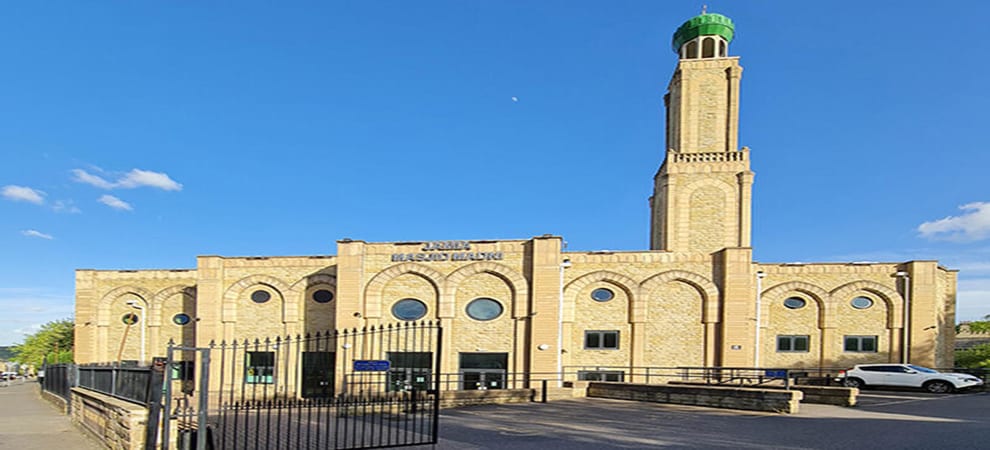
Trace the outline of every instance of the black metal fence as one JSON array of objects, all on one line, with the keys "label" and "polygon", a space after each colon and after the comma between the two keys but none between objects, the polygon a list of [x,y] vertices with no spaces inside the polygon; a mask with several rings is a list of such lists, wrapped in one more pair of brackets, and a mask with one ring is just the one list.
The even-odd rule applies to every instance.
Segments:
[{"label": "black metal fence", "polygon": [[42,390],[54,394],[68,402],[70,401],[71,389],[75,384],[75,365],[71,364],[44,365],[44,377],[39,377]]},{"label": "black metal fence", "polygon": [[151,367],[122,367],[114,365],[80,365],[77,369],[78,373],[77,380],[78,386],[111,396],[120,399],[144,405],[148,404],[150,394],[151,376]]},{"label": "black metal fence", "polygon": [[[207,439],[214,448],[227,449],[257,448],[274,449],[339,449],[379,448],[431,444],[437,443],[438,423],[442,330],[438,322],[402,323],[322,333],[218,343],[204,349],[170,348],[169,391],[167,417],[174,419],[180,440],[190,435]],[[209,373],[209,390],[190,389],[193,381],[182,374],[196,372],[184,369],[196,365],[198,371]],[[207,429],[202,431],[199,419],[204,407],[208,408]],[[208,356],[194,354],[207,349]]]}]

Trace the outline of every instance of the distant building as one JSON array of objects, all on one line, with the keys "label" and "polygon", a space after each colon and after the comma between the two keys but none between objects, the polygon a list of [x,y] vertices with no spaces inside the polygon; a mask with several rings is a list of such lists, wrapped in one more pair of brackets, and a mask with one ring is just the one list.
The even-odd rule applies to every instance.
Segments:
[{"label": "distant building", "polygon": [[[619,377],[631,368],[689,366],[780,367],[845,367],[855,363],[908,361],[927,366],[952,367],[957,271],[944,269],[935,261],[796,263],[755,262],[751,254],[751,205],[754,174],[750,169],[751,151],[737,142],[741,65],[728,51],[735,30],[732,21],[719,14],[702,14],[684,23],[673,36],[673,50],[680,56],[665,96],[665,151],[650,198],[650,250],[573,252],[564,250],[562,237],[549,235],[517,240],[454,240],[438,242],[368,242],[347,239],[337,241],[336,255],[243,257],[199,256],[195,269],[76,271],[76,360],[82,363],[148,359],[162,355],[169,340],[194,348],[215,342],[302,334],[416,320],[441,320],[445,330],[441,372],[471,375],[479,365],[490,371],[537,374],[579,371],[586,377]],[[348,364],[339,350],[327,354],[336,370]],[[602,220],[591,208],[581,220]],[[594,367],[607,367],[609,374],[596,374]]]},{"label": "distant building", "polygon": [[978,345],[990,344],[990,333],[975,333],[971,331],[968,322],[964,322],[958,325],[955,341],[955,349],[959,350],[971,348]]}]

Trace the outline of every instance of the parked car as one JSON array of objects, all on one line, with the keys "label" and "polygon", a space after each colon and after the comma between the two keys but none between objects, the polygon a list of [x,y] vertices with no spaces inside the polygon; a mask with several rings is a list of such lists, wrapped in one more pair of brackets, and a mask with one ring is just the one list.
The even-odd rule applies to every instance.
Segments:
[{"label": "parked car", "polygon": [[848,387],[881,386],[909,387],[922,388],[933,393],[947,393],[957,390],[979,386],[983,384],[982,380],[972,375],[959,373],[943,373],[936,370],[911,364],[861,364],[840,372],[836,380]]},{"label": "parked car", "polygon": [[18,374],[15,372],[2,372],[2,374],[0,374],[0,380],[13,380],[17,378],[18,378]]}]

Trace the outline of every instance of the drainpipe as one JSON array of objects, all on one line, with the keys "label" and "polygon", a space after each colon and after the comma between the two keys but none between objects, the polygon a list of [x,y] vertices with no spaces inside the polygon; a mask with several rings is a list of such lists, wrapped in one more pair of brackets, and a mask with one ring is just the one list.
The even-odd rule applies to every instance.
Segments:
[{"label": "drainpipe", "polygon": [[767,275],[762,271],[756,271],[756,308],[755,331],[754,360],[754,366],[758,368],[760,365],[760,349],[761,317],[762,280]]},{"label": "drainpipe", "polygon": [[901,361],[906,364],[909,363],[909,344],[910,296],[910,276],[908,272],[904,271],[899,271],[894,274],[895,276],[903,280],[904,303],[903,312],[902,337],[902,356]]},{"label": "drainpipe", "polygon": [[562,368],[563,336],[563,318],[562,316],[564,304],[564,270],[572,265],[570,259],[564,259],[559,266],[559,291],[558,314],[557,347],[557,371],[559,379],[558,382],[558,387],[563,387],[563,380],[564,376]]}]

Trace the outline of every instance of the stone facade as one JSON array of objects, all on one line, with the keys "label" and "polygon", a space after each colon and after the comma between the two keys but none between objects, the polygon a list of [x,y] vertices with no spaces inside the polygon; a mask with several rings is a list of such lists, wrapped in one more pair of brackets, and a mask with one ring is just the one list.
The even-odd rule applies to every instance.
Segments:
[{"label": "stone facade", "polygon": [[[754,262],[750,246],[752,173],[749,163],[750,149],[738,147],[738,95],[742,70],[737,57],[681,59],[669,87],[665,159],[656,175],[651,200],[650,251],[565,252],[562,237],[547,235],[521,240],[371,243],[352,240],[337,241],[336,256],[268,257],[199,256],[194,270],[76,271],[76,360],[81,363],[150,359],[162,355],[169,340],[189,347],[397,323],[395,309],[405,298],[420,301],[426,312],[418,320],[440,320],[444,327],[441,373],[459,373],[465,354],[505,354],[504,372],[556,380],[559,372],[615,371],[629,373],[644,367],[710,366],[795,368],[847,366],[852,363],[909,361],[926,366],[951,367],[957,273],[930,262],[776,264]],[[481,298],[494,300],[501,310],[482,320],[469,315],[469,305]],[[779,339],[796,338],[808,344],[782,350]],[[138,323],[125,324],[128,313],[139,315]],[[783,302],[794,299],[803,306],[789,309]]]}]

